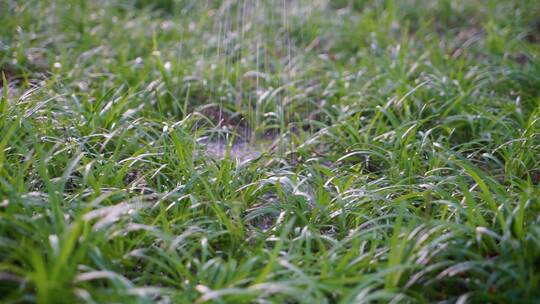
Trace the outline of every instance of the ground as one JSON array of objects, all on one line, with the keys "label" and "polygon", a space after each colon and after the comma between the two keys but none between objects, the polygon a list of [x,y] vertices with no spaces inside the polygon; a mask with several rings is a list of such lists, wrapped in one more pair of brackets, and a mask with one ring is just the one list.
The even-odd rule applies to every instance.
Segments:
[{"label": "ground", "polygon": [[302,0],[93,0],[4,0],[0,2],[0,65],[2,77],[0,110],[0,301],[6,303],[153,303],[350,303],[355,302],[532,303],[540,297],[540,18],[540,1]]}]

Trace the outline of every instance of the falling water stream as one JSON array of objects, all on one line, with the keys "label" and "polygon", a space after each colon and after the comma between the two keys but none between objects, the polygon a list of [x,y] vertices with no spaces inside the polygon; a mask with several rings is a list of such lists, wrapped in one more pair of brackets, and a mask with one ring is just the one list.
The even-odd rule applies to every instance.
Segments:
[{"label": "falling water stream", "polygon": [[[293,21],[300,29],[314,10],[323,8],[326,1],[288,0],[224,0],[212,17],[212,28],[218,39],[206,46],[203,56],[216,56],[219,66],[211,66],[221,77],[211,97],[216,104],[216,109],[210,111],[216,127],[208,137],[200,142],[205,145],[209,154],[218,158],[223,158],[228,145],[232,140],[231,157],[243,160],[256,157],[263,151],[270,149],[280,152],[285,144],[284,139],[286,134],[293,131],[291,120],[290,106],[293,101],[291,94],[298,79],[295,72],[297,63],[301,60],[304,51],[295,45],[303,45],[302,41],[292,41]],[[300,33],[295,39],[304,39]],[[212,1],[208,0],[206,5],[210,5]]]}]

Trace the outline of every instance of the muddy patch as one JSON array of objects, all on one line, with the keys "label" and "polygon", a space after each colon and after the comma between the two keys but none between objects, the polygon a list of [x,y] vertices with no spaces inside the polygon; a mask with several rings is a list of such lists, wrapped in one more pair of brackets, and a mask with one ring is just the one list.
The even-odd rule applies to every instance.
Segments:
[{"label": "muddy patch", "polygon": [[[259,158],[262,154],[274,150],[280,133],[275,130],[268,130],[262,134],[257,135],[240,112],[236,112],[232,109],[228,109],[213,105],[209,105],[202,108],[198,109],[197,113],[211,123],[212,128],[208,137],[202,138],[198,143],[203,146],[207,155],[216,159],[225,159],[230,148],[229,157],[242,162]],[[229,141],[234,138],[232,143]]]},{"label": "muddy patch", "polygon": [[[230,158],[242,162],[256,159],[260,157],[265,153],[270,152],[274,149],[276,144],[273,140],[258,140],[254,141],[234,141],[230,147]],[[205,151],[207,155],[216,159],[224,159],[227,155],[227,151],[229,142],[224,140],[204,140],[199,143],[205,147]]]}]

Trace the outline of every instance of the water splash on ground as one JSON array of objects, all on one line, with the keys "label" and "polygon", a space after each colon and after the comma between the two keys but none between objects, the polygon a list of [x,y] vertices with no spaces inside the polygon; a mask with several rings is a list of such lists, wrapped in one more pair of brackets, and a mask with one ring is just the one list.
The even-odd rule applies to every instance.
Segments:
[{"label": "water splash on ground", "polygon": [[[235,141],[230,148],[230,158],[242,162],[256,159],[262,156],[264,153],[271,152],[276,148],[276,140],[272,139],[260,139],[262,140],[250,141]],[[205,147],[208,156],[218,159],[223,159],[226,157],[227,153],[228,142],[221,140],[219,141],[205,140],[200,143]]]}]

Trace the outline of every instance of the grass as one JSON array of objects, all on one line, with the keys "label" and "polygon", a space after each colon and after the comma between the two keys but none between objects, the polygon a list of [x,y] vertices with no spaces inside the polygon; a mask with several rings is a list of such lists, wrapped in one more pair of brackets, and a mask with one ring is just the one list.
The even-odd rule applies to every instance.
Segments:
[{"label": "grass", "polygon": [[[534,1],[360,1],[272,1],[124,0],[118,1],[8,0],[0,2],[0,64],[3,76],[0,115],[0,302],[8,303],[134,302],[191,303],[319,303],[384,302],[533,303],[540,295],[540,2]],[[237,143],[268,147],[247,160],[235,157]],[[212,157],[205,145],[209,141],[223,145],[225,157]]]}]

